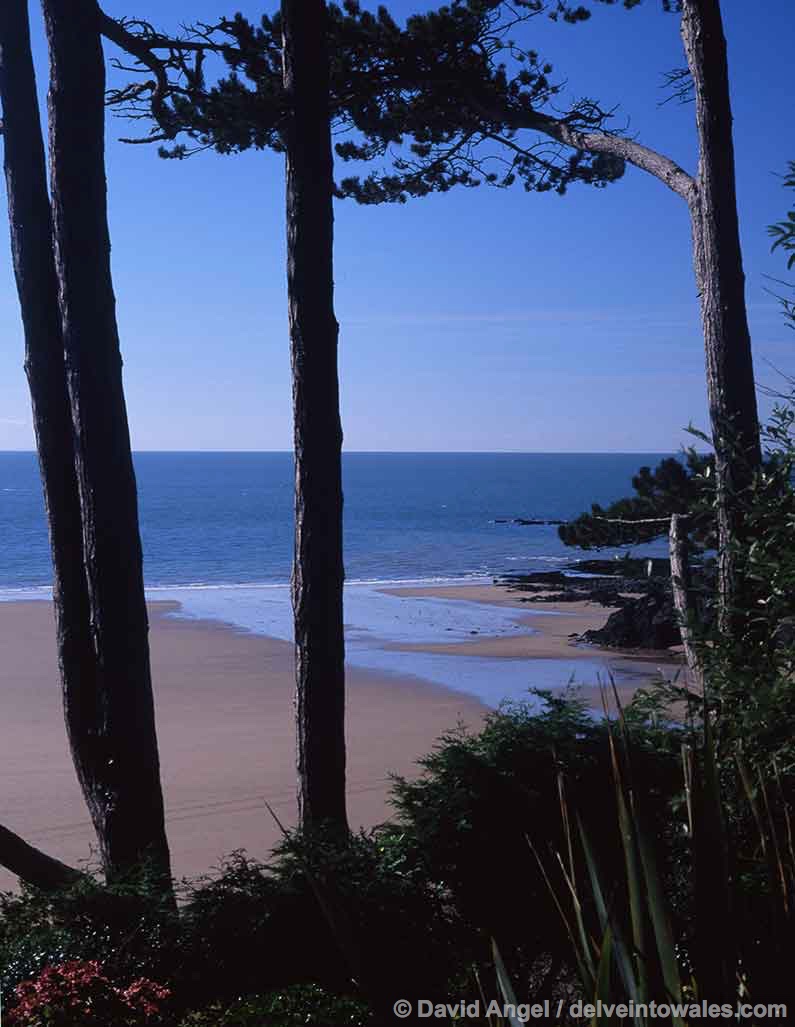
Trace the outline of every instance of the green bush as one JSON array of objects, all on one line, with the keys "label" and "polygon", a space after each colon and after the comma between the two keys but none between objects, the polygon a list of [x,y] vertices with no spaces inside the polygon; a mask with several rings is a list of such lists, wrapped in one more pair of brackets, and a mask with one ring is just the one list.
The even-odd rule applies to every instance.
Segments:
[{"label": "green bush", "polygon": [[[623,718],[608,737],[613,772],[614,804],[620,829],[622,861],[602,864],[592,844],[583,811],[571,802],[565,784],[560,791],[560,816],[565,844],[546,861],[545,882],[568,929],[585,1001],[622,1004],[683,1003],[700,1019],[702,1000],[735,1009],[738,1002],[781,1003],[792,1008],[793,987],[789,970],[795,937],[795,857],[789,813],[775,785],[740,761],[736,768],[746,790],[745,802],[757,835],[742,848],[731,831],[718,776],[711,717],[692,736],[698,747],[683,747],[682,767],[688,802],[679,815],[686,842],[693,897],[688,917],[677,921],[663,883],[664,856],[648,827],[646,800],[638,785],[631,755],[631,732]],[[663,1022],[684,1027],[690,1022],[688,1014],[667,1016]],[[647,1027],[648,1016],[640,1010],[628,1021],[640,1027]],[[753,868],[758,889],[748,888],[748,868]],[[784,822],[787,833],[782,835],[776,821]],[[590,1021],[596,1027],[603,1021],[597,1016]]]},{"label": "green bush", "polygon": [[[507,704],[487,719],[484,729],[474,736],[461,730],[447,735],[421,763],[426,773],[417,781],[396,780],[395,799],[400,822],[398,827],[407,860],[422,868],[428,879],[443,885],[469,930],[468,949],[484,958],[489,956],[488,938],[493,936],[513,966],[518,958],[529,975],[540,959],[557,966],[570,964],[570,947],[549,891],[529,856],[528,840],[540,851],[563,847],[558,790],[559,775],[565,771],[571,792],[586,816],[596,849],[607,863],[621,858],[615,811],[610,805],[611,774],[605,724],[570,695],[536,692],[540,704]],[[671,830],[671,803],[681,798],[678,752],[683,731],[676,727],[663,728],[640,717],[632,748],[637,776],[651,812],[656,837],[661,847],[674,854],[679,840]]]},{"label": "green bush", "polygon": [[746,585],[741,619],[729,637],[712,630],[702,637],[702,655],[710,705],[719,718],[716,726],[720,758],[740,745],[746,757],[759,764],[774,757],[785,770],[795,769],[795,691],[791,686],[795,665],[795,498],[795,386],[782,398],[762,436],[766,445],[766,464],[739,498],[744,521],[743,538],[734,545],[735,560]]},{"label": "green bush", "polygon": [[72,888],[52,894],[25,887],[20,894],[0,894],[0,962],[4,995],[8,996],[18,982],[34,977],[49,964],[73,960],[97,960],[113,980],[127,980],[142,977],[158,980],[172,976],[174,951],[179,931],[177,913],[144,869],[107,887],[100,887],[90,876]]},{"label": "green bush", "polygon": [[288,988],[262,996],[241,999],[226,1005],[218,1003],[203,1010],[192,1012],[180,1022],[180,1027],[294,1027],[311,1024],[315,1027],[365,1027],[371,1021],[367,1007],[357,1000],[343,996],[332,995],[313,985]]},{"label": "green bush", "polygon": [[[319,934],[324,949],[318,955],[327,959],[330,951],[343,954],[347,980],[354,977],[377,1010],[390,1009],[395,1000],[407,994],[442,999],[448,994],[448,981],[466,966],[467,939],[442,887],[425,873],[424,865],[411,859],[396,833],[354,835],[346,844],[318,837],[290,836],[279,851],[274,870],[282,877],[309,887],[313,896],[315,915],[323,918],[325,931]],[[323,981],[318,969],[313,979]]]},{"label": "green bush", "polygon": [[[216,877],[183,887],[178,911],[167,905],[149,886],[145,876],[105,888],[88,881],[66,892],[49,895],[30,890],[0,898],[0,956],[6,1000],[20,981],[33,979],[47,965],[73,960],[97,960],[113,982],[146,977],[164,983],[172,993],[172,1008],[184,1011],[297,985],[319,985],[332,994],[349,992],[353,975],[376,998],[391,994],[397,983],[417,994],[443,996],[450,970],[461,963],[450,916],[433,885],[405,862],[395,841],[361,835],[340,846],[292,835],[269,865],[257,863],[238,853],[232,856]],[[360,951],[356,971],[324,909],[324,898],[331,898],[338,919],[342,915]]]}]

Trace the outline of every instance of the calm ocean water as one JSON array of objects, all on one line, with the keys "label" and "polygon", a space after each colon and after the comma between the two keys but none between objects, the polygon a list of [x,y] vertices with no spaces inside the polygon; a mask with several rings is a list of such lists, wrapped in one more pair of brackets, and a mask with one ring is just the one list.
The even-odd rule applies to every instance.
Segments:
[{"label": "calm ocean water", "polygon": [[[605,503],[631,492],[630,478],[642,464],[655,465],[660,454],[349,454],[344,457],[346,575],[351,582],[484,577],[505,572],[549,568],[582,555],[561,545],[554,526],[526,526],[498,522],[514,518],[567,519],[588,508],[592,501]],[[285,453],[140,453],[135,459],[148,586],[280,584],[289,581],[292,552],[292,456]],[[35,455],[28,453],[0,453],[0,589],[26,589],[49,585],[51,576],[46,526]]]}]

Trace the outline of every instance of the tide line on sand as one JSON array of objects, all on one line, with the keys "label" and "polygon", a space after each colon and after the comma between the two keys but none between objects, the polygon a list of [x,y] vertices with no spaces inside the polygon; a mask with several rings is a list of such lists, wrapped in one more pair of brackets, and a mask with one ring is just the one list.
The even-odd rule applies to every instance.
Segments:
[{"label": "tide line on sand", "polygon": [[[603,625],[612,610],[587,602],[571,603],[559,608],[521,602],[516,595],[485,580],[478,582],[364,582],[345,585],[346,657],[349,666],[402,677],[409,676],[469,695],[494,708],[503,700],[527,700],[530,687],[560,689],[572,682],[593,693],[592,702],[599,707],[598,686],[612,676],[621,687],[629,689],[660,675],[672,677],[679,665],[663,654],[649,654],[639,659],[572,645],[572,637]],[[238,628],[289,641],[292,637],[292,615],[288,585],[263,588],[240,586],[230,589],[163,589],[158,594],[181,604],[173,616],[222,620]]]}]

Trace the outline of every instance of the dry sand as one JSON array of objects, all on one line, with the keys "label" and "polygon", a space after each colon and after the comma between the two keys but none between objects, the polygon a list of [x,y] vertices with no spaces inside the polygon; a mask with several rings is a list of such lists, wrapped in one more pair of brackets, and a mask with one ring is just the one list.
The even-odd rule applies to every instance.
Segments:
[{"label": "dry sand", "polygon": [[[280,836],[264,805],[267,801],[287,825],[296,822],[295,792],[292,646],[285,642],[240,632],[213,622],[179,620],[165,616],[177,604],[159,603],[152,605],[151,647],[166,815],[175,875],[195,876],[208,871],[233,850],[244,848],[253,857],[265,858]],[[73,865],[90,858],[93,833],[72,766],[63,723],[51,606],[50,602],[0,603],[0,823],[49,853]],[[461,721],[476,728],[487,711],[477,700],[412,679],[348,669],[348,761],[349,809],[352,826],[372,826],[389,817],[387,774],[417,775],[416,759],[430,751],[437,737]],[[9,889],[17,884],[11,875],[0,871],[0,888]]]}]

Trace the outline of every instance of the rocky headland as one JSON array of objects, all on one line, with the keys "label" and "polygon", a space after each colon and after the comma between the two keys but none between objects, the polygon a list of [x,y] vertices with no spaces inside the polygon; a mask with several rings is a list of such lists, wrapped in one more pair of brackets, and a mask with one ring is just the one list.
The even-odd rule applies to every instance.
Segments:
[{"label": "rocky headland", "polygon": [[619,560],[587,560],[569,564],[561,571],[502,575],[494,583],[520,595],[520,602],[559,604],[587,601],[614,609],[603,628],[587,631],[581,637],[582,641],[609,648],[626,649],[663,650],[682,644],[671,592],[670,564],[667,559],[623,558]]}]

